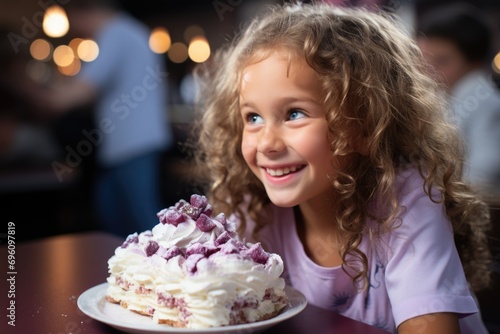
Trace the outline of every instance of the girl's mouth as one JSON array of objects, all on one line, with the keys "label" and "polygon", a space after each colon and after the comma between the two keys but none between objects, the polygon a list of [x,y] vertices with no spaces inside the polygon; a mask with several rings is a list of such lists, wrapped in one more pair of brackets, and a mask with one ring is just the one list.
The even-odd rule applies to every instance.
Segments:
[{"label": "girl's mouth", "polygon": [[296,166],[292,166],[281,168],[265,168],[266,172],[270,175],[274,177],[284,176],[298,171],[304,168],[304,165],[298,165]]}]

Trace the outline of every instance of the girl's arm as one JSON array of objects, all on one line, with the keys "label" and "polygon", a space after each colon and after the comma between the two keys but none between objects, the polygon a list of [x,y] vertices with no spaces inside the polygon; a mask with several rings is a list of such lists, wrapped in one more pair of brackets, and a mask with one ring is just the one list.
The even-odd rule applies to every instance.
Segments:
[{"label": "girl's arm", "polygon": [[415,317],[402,322],[398,328],[398,334],[460,334],[460,329],[457,315],[454,313],[434,313]]}]

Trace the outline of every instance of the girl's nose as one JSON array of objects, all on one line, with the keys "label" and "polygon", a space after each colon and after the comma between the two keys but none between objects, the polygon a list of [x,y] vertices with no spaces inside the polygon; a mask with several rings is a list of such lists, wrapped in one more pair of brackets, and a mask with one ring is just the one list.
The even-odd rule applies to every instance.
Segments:
[{"label": "girl's nose", "polygon": [[284,139],[280,130],[274,127],[266,126],[261,132],[257,147],[257,151],[264,154],[269,154],[281,152],[285,149],[285,143]]}]

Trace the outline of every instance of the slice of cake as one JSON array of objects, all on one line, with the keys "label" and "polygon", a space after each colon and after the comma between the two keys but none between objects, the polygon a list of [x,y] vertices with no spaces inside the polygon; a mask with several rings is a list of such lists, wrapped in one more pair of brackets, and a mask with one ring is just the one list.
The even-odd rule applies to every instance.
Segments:
[{"label": "slice of cake", "polygon": [[250,323],[274,317],[287,305],[288,299],[284,292],[285,282],[280,276],[283,270],[283,263],[279,255],[265,252],[259,243],[247,245],[240,241],[236,233],[234,224],[226,220],[224,213],[212,218],[212,209],[205,196],[192,195],[189,203],[181,199],[176,205],[158,212],[159,223],[150,231],[129,235],[125,241],[108,261],[109,269],[107,299],[128,309],[153,318],[155,322],[176,327],[201,328]]}]

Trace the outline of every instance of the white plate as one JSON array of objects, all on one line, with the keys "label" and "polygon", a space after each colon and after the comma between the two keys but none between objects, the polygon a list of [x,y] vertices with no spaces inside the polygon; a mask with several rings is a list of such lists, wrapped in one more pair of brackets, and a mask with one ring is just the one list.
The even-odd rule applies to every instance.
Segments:
[{"label": "white plate", "polygon": [[196,334],[204,333],[235,334],[244,334],[262,331],[298,314],[306,307],[307,303],[305,296],[300,292],[290,287],[286,287],[285,291],[289,299],[289,303],[279,315],[271,319],[249,324],[236,325],[201,329],[192,329],[174,328],[167,325],[159,324],[155,323],[151,317],[140,315],[130,311],[124,308],[119,305],[108,302],[105,297],[108,283],[103,283],[85,291],[79,297],[77,303],[80,310],[90,317],[125,332],[142,334],[159,333]]}]

